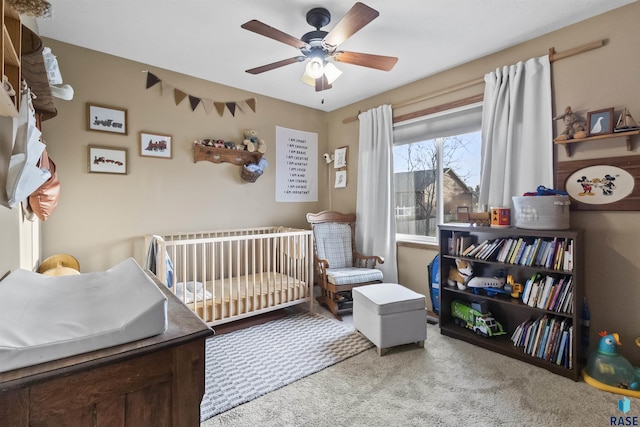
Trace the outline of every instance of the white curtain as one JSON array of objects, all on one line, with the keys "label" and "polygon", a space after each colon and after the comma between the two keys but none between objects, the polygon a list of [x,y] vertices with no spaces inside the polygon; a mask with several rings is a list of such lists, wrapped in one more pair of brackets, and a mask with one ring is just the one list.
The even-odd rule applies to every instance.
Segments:
[{"label": "white curtain", "polygon": [[551,188],[553,184],[553,150],[550,63],[548,56],[532,59],[499,69],[485,75],[484,104],[482,122],[482,160],[479,204],[487,208],[496,207],[512,207],[512,196],[521,196],[524,192],[535,191],[539,184]]},{"label": "white curtain", "polygon": [[395,236],[396,232],[394,210],[393,161],[393,133],[392,112],[390,104],[381,106],[359,114],[359,141],[356,220],[356,245],[359,251],[366,255],[378,255],[384,257],[384,264],[378,266],[383,273],[385,282],[398,283]]}]

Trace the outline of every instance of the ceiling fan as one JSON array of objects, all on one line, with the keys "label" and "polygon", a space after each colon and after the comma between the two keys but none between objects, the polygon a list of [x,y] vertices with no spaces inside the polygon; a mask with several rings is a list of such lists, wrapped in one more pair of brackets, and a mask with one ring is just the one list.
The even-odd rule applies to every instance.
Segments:
[{"label": "ceiling fan", "polygon": [[385,71],[391,71],[399,58],[338,50],[338,46],[354,34],[379,16],[379,12],[358,1],[344,16],[331,31],[325,31],[320,29],[329,24],[331,17],[329,10],[320,7],[309,10],[306,15],[306,22],[316,29],[305,34],[299,39],[256,20],[251,20],[240,26],[248,30],[294,47],[300,50],[301,55],[247,70],[251,74],[258,74],[291,64],[308,60],[304,73],[300,80],[314,87],[316,91],[330,89],[332,84],[342,73],[331,61],[339,62],[372,68]]}]

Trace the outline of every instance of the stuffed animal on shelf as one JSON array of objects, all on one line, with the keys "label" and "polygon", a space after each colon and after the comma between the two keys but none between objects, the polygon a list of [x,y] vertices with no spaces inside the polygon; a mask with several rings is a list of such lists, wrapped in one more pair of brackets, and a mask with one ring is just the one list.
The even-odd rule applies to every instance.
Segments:
[{"label": "stuffed animal on shelf", "polygon": [[451,287],[457,286],[459,290],[464,290],[467,288],[467,284],[473,274],[473,266],[471,262],[467,260],[455,258],[456,267],[450,267],[447,282],[447,284]]},{"label": "stuffed animal on shelf", "polygon": [[571,139],[576,139],[585,138],[587,135],[585,119],[573,113],[571,107],[567,105],[563,114],[553,118],[554,120],[558,120],[562,119],[565,125],[565,129],[559,136],[555,138],[555,141],[565,141]]},{"label": "stuffed animal on shelf", "polygon": [[257,132],[254,130],[244,130],[244,140],[243,142],[247,150],[251,152],[257,151],[264,154],[266,151],[266,146],[265,141],[257,137]]}]

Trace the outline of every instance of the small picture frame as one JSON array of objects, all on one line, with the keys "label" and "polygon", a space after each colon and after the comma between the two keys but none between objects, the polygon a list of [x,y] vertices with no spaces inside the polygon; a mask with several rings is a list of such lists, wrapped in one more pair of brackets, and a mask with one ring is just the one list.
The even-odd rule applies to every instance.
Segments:
[{"label": "small picture frame", "polygon": [[348,147],[346,146],[335,149],[334,154],[334,169],[338,169],[347,167]]},{"label": "small picture frame", "polygon": [[88,173],[95,173],[122,174],[124,175],[128,174],[128,149],[126,148],[89,145],[88,148]]},{"label": "small picture frame", "polygon": [[127,110],[122,108],[108,106],[95,104],[87,103],[87,130],[114,133],[124,135],[128,135],[127,120]]},{"label": "small picture frame", "polygon": [[613,133],[614,109],[612,108],[599,110],[587,112],[588,135],[591,136],[609,134]]},{"label": "small picture frame", "polygon": [[334,187],[337,188],[346,188],[347,180],[347,171],[345,170],[339,170],[341,171],[336,171],[335,176],[335,183]]},{"label": "small picture frame", "polygon": [[151,132],[141,131],[140,133],[139,150],[140,156],[170,159],[172,158],[172,136],[170,135],[160,134]]}]

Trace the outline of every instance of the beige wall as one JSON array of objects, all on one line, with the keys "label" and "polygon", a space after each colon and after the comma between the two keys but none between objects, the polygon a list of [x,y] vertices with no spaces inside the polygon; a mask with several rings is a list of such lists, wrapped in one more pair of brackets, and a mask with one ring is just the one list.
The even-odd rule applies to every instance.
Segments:
[{"label": "beige wall", "polygon": [[[305,215],[326,205],[327,195],[326,186],[319,185],[319,201],[314,203],[275,203],[275,130],[278,126],[318,133],[318,152],[325,152],[328,122],[322,112],[205,81],[51,40],[44,40],[57,57],[64,81],[74,86],[75,94],[73,101],[57,100],[58,116],[44,123],[43,132],[51,158],[57,163],[61,184],[61,198],[57,209],[43,226],[43,257],[58,253],[69,253],[78,257],[83,272],[103,270],[131,255],[142,261],[144,234],[238,228],[271,225],[306,226]],[[240,142],[243,129],[253,129],[268,143],[266,158],[270,165],[256,183],[247,183],[240,178],[240,166],[227,163],[194,162],[192,144],[195,139],[212,137]],[[176,107],[172,94],[161,96],[160,84],[145,90],[146,70],[152,71],[165,82],[189,94],[217,101],[238,101],[257,96],[256,113],[245,107],[233,117],[227,110],[221,118],[214,109],[207,115],[201,105],[192,112],[187,98]],[[87,148],[89,144],[129,148],[129,175],[87,173]],[[86,130],[86,102],[126,108],[128,112],[128,136]],[[139,156],[139,134],[141,130],[173,135],[173,158],[168,160]]]},{"label": "beige wall", "polygon": [[[622,108],[627,107],[636,120],[640,120],[640,63],[635,52],[640,52],[640,39],[637,32],[637,23],[640,18],[640,2],[622,8],[441,73],[333,112],[329,113],[329,143],[332,148],[345,143],[350,143],[350,153],[356,153],[358,121],[343,124],[343,119],[385,103],[395,104],[479,78],[498,67],[546,54],[551,46],[561,53],[580,45],[601,39],[607,40],[605,47],[555,62],[552,66],[552,80],[554,95],[554,115],[570,105],[585,117],[587,111],[614,107],[617,115]],[[633,344],[636,337],[640,337],[640,225],[640,212],[571,212],[571,227],[586,229],[585,287],[591,311],[591,346],[597,343],[599,330],[617,331],[621,334],[623,354],[636,364],[640,364],[640,349]],[[435,255],[435,251],[402,247],[398,251],[399,276],[402,283],[418,291],[426,290],[426,265]],[[633,138],[633,151],[627,151],[624,140],[605,140],[581,143],[573,148],[574,155],[568,159],[563,148],[556,148],[557,161],[636,155],[640,154],[640,137]],[[483,84],[395,110],[395,116],[483,93]],[[340,210],[353,209],[355,201],[355,188],[351,187],[342,193],[332,191],[333,207]],[[349,176],[352,183],[358,171],[350,165]],[[557,129],[561,129],[562,123],[558,122]]]},{"label": "beige wall", "polygon": [[[65,81],[72,84],[77,94],[72,102],[58,101],[59,116],[43,125],[51,156],[58,165],[63,188],[59,207],[43,226],[43,256],[66,251],[79,258],[83,271],[98,271],[143,250],[141,237],[146,233],[277,224],[305,226],[304,213],[329,208],[346,212],[355,210],[358,149],[358,121],[343,124],[343,119],[384,103],[397,103],[475,79],[498,67],[546,54],[550,46],[561,52],[597,39],[607,39],[607,46],[553,64],[554,112],[562,111],[567,104],[579,113],[608,107],[627,108],[640,120],[640,65],[635,54],[640,48],[636,27],[640,14],[640,2],[609,13],[332,112],[325,113],[259,96],[257,112],[222,118],[213,113],[208,116],[200,108],[192,113],[186,101],[177,107],[169,96],[161,97],[158,88],[144,89],[146,65],[113,57],[53,41],[46,41],[58,58]],[[636,364],[640,363],[640,350],[631,344],[640,333],[637,303],[640,299],[640,271],[638,255],[640,247],[639,212],[573,212],[572,227],[586,229],[586,290],[592,313],[592,347],[600,329],[619,332],[625,344],[622,352]],[[319,154],[343,146],[349,146],[348,186],[344,189],[330,189],[333,177],[319,165],[320,198],[317,203],[282,204],[274,202],[275,125],[319,133]],[[192,163],[191,142],[200,137],[238,138],[244,128],[255,128],[270,145],[266,158],[272,166],[254,185],[240,181],[238,167],[228,164]],[[87,101],[128,108],[130,135],[122,136],[86,131],[85,105]],[[130,174],[126,176],[87,174],[87,144],[98,144],[130,148]],[[241,100],[255,95],[168,71],[152,69],[159,77],[191,94],[218,100]],[[426,294],[426,266],[436,252],[403,246],[398,250],[400,282]],[[165,132],[174,136],[174,156],[172,160],[141,158],[136,151],[139,130]],[[583,143],[575,148],[574,159],[637,155],[640,143],[635,137],[633,150],[628,152],[622,140]],[[402,114],[482,93],[482,84],[396,110],[394,114]],[[558,161],[568,161],[563,149],[556,150]]]}]

